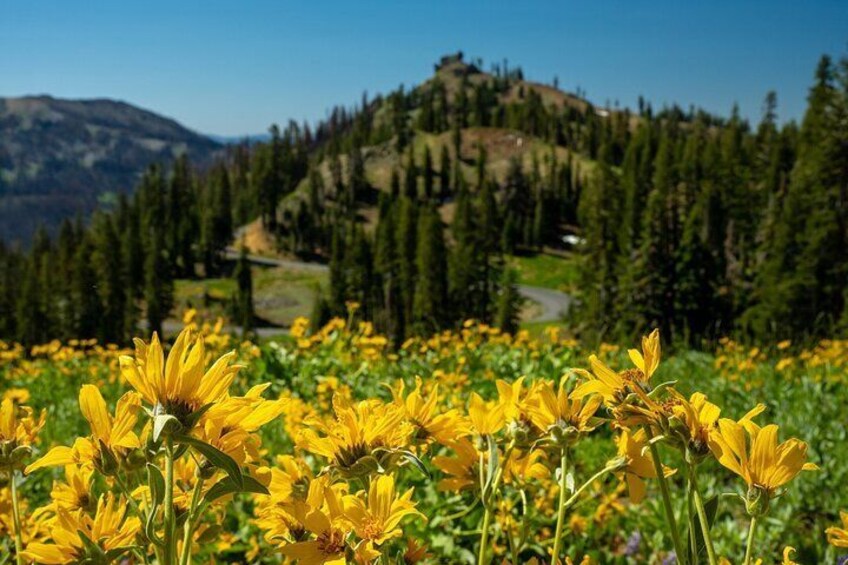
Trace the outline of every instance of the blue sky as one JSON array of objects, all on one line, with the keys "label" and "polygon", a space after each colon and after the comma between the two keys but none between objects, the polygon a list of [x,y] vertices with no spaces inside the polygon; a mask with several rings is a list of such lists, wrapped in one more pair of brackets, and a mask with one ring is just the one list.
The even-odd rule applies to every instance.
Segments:
[{"label": "blue sky", "polygon": [[389,2],[349,1],[303,2],[137,1],[88,2],[25,0],[0,0],[0,96],[46,93],[71,98],[107,97],[121,99],[169,116],[200,132],[230,135],[264,132],[272,122],[321,119],[332,105],[357,103],[363,91],[374,93],[425,81],[439,55],[459,49],[488,63],[507,58],[511,65],[520,65],[529,79],[547,83],[558,75],[561,87],[574,91],[579,85],[596,104],[619,102],[633,108],[640,93],[658,107],[666,103],[692,104],[726,115],[736,101],[744,115],[757,121],[766,91],[777,91],[781,119],[800,118],[817,59],[825,52],[838,57],[848,53],[848,4],[845,0],[684,2],[680,1],[449,1]]}]

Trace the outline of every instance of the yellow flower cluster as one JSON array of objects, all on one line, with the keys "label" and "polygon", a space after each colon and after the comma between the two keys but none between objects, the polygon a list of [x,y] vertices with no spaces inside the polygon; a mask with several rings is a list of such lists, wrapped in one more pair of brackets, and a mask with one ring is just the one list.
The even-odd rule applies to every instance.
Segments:
[{"label": "yellow flower cluster", "polygon": [[[584,369],[556,365],[546,357],[553,347],[576,347],[555,328],[536,340],[523,331],[513,337],[485,324],[469,321],[461,329],[407,341],[397,352],[369,323],[355,322],[356,305],[350,304],[348,320],[338,318],[312,333],[305,318],[294,321],[289,356],[306,359],[319,348],[342,367],[359,367],[351,376],[322,372],[312,376],[307,390],[287,390],[285,378],[254,384],[243,382],[241,361],[259,354],[252,343],[236,344],[219,323],[202,323],[193,310],[185,313],[186,328],[169,347],[154,333],[149,343],[136,339],[133,351],[99,346],[95,343],[51,344],[28,352],[4,344],[4,361],[18,371],[43,358],[63,364],[78,355],[100,357],[115,374],[112,386],[125,388],[112,406],[97,384],[83,384],[78,393],[79,408],[90,433],[43,451],[36,441],[46,417],[25,406],[30,396],[26,387],[5,389],[0,407],[0,480],[0,535],[13,539],[17,563],[68,563],[155,562],[163,565],[190,564],[193,554],[229,550],[241,540],[247,560],[276,556],[284,562],[315,564],[422,562],[431,556],[410,532],[424,529],[423,495],[445,508],[431,523],[460,522],[477,534],[477,563],[593,563],[569,542],[654,495],[666,516],[665,554],[686,565],[699,562],[699,542],[710,565],[728,562],[716,553],[706,494],[699,483],[699,469],[710,459],[741,481],[738,505],[750,518],[745,564],[755,563],[757,526],[800,472],[814,470],[803,440],[781,439],[778,425],[757,423],[766,407],[759,404],[738,419],[728,417],[702,393],[682,394],[675,381],[657,382],[664,371],[659,331],[644,337],[640,349],[628,350],[629,367],[612,368],[617,346],[603,344]],[[405,375],[364,399],[353,382],[369,378],[368,368],[407,359],[451,358],[424,376]],[[492,363],[471,383],[469,367],[477,367],[488,346],[518,347],[526,354],[516,365],[530,368],[525,377],[502,379]],[[724,340],[716,367],[753,382],[766,354]],[[63,478],[54,480],[47,504],[35,509],[17,491],[22,478],[60,466]],[[246,540],[219,528],[240,492],[252,496],[250,528],[262,534]],[[841,342],[823,342],[808,356],[802,351],[793,362],[813,368],[814,357],[838,365],[844,358]],[[275,426],[284,431],[291,453],[270,453],[258,431]],[[609,447],[600,468],[589,468],[580,454],[590,444]],[[829,541],[837,547],[848,547],[848,514],[842,513],[843,524],[826,530]],[[534,375],[532,368],[543,362],[558,367],[556,381]],[[680,517],[674,509],[684,503],[693,510]],[[793,548],[786,548],[783,563],[792,563]],[[792,344],[778,345],[785,359]]]}]

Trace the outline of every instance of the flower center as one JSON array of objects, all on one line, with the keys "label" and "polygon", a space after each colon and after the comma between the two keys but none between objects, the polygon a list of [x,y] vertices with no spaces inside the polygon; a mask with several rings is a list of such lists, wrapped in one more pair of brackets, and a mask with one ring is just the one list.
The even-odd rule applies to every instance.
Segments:
[{"label": "flower center", "polygon": [[344,543],[343,536],[338,532],[334,530],[329,530],[321,533],[317,538],[318,548],[321,553],[326,556],[330,556],[340,554],[344,549]]},{"label": "flower center", "polygon": [[379,520],[372,516],[365,519],[362,528],[362,535],[365,539],[376,540],[383,534],[383,529],[382,524]]}]

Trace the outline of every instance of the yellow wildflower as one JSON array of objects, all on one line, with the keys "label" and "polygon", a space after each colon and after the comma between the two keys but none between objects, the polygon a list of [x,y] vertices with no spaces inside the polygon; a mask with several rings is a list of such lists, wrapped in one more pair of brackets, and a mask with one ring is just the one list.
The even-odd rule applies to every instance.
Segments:
[{"label": "yellow wildflower", "polygon": [[168,414],[174,416],[182,425],[187,425],[192,414],[204,407],[224,398],[240,366],[230,364],[236,354],[234,350],[219,358],[208,371],[203,371],[207,360],[203,336],[195,337],[191,329],[184,329],[178,336],[166,361],[158,335],[154,333],[149,345],[138,339],[135,340],[135,357],[120,356],[121,374],[154,410],[155,414]]},{"label": "yellow wildflower", "polygon": [[848,512],[844,511],[840,511],[840,516],[842,524],[841,527],[834,526],[827,529],[826,532],[828,543],[836,547],[843,548],[848,548]]},{"label": "yellow wildflower", "polygon": [[113,474],[116,470],[113,465],[120,462],[130,450],[140,447],[140,441],[134,430],[141,403],[140,397],[135,392],[127,392],[118,401],[114,418],[109,413],[106,404],[98,388],[92,385],[83,385],[80,392],[79,401],[82,414],[89,423],[92,434],[88,437],[75,439],[73,447],[59,446],[53,448],[43,457],[26,468],[27,474],[43,467],[76,464],[91,464],[106,474]]},{"label": "yellow wildflower", "polygon": [[[92,543],[98,545],[102,551],[111,552],[129,551],[141,526],[139,519],[135,517],[126,517],[127,504],[122,498],[116,499],[111,493],[100,498],[93,518],[83,511],[72,512],[59,507],[50,535],[54,543],[29,543],[22,555],[27,559],[45,565],[57,565],[84,561],[86,556],[86,543]],[[82,535],[88,538],[84,543]]]},{"label": "yellow wildflower", "polygon": [[[720,463],[744,479],[749,488],[748,497],[748,511],[753,514],[765,513],[768,508],[768,500],[774,495],[776,490],[790,481],[803,470],[817,470],[817,465],[807,462],[807,444],[794,438],[778,444],[778,426],[772,424],[761,428],[752,421],[752,417],[763,410],[758,406],[738,422],[730,419],[719,419],[719,429],[714,431],[710,437],[710,448]],[[746,443],[746,432],[749,439]]]}]

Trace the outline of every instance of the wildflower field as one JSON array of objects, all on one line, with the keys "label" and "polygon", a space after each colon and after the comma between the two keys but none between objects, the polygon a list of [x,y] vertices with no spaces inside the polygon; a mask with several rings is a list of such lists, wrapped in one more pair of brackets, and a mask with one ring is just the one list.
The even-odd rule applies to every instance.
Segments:
[{"label": "wildflower field", "polygon": [[638,343],[587,348],[550,328],[540,337],[512,336],[470,321],[461,330],[408,341],[398,350],[353,317],[313,329],[300,318],[289,336],[257,345],[190,320],[185,332],[165,343],[148,335],[130,351],[89,342],[53,343],[27,351],[13,344],[0,344],[0,563],[513,563],[835,563],[848,549],[848,473],[848,438],[846,432],[848,341],[826,341],[803,351],[786,342],[752,350],[727,340],[713,354],[664,350],[656,331]]}]

